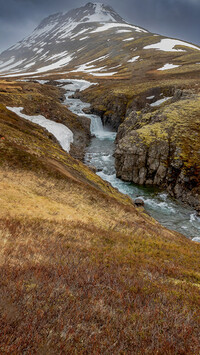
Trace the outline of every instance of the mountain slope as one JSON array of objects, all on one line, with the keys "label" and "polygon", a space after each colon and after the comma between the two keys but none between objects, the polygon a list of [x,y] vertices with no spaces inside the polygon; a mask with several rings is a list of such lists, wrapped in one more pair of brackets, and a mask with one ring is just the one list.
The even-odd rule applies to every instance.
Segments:
[{"label": "mountain slope", "polygon": [[[76,73],[79,72],[89,74],[96,77],[107,76],[118,76],[129,75],[139,66],[149,64],[145,71],[156,65],[158,69],[166,65],[166,60],[175,61],[177,67],[183,63],[177,62],[178,58],[191,54],[191,62],[195,64],[196,56],[200,50],[199,47],[182,41],[167,38],[153,34],[144,29],[127,23],[111,8],[102,4],[96,3],[89,3],[82,7],[64,14],[56,14],[44,19],[31,35],[26,38],[0,55],[0,74],[14,73],[20,75],[24,73],[29,73],[30,75],[51,72],[59,73],[64,71]],[[159,50],[159,58],[155,52]],[[154,57],[151,56],[154,51]]]},{"label": "mountain slope", "polygon": [[[84,52],[83,48],[86,43],[88,48],[95,43],[97,37],[100,37],[105,31],[110,30],[119,33],[129,32],[135,35],[147,33],[145,30],[128,24],[111,8],[102,4],[95,4],[89,3],[81,8],[71,11],[66,14],[56,14],[44,19],[31,35],[1,54],[0,59],[0,66],[1,72],[11,71],[11,72],[30,71],[44,72],[65,67],[66,66],[74,67],[80,59]],[[106,38],[102,38],[102,42],[105,44]]]}]

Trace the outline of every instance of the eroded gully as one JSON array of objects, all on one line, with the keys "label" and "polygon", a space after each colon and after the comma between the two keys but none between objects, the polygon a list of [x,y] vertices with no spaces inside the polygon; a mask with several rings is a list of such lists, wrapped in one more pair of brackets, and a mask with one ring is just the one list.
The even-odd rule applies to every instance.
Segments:
[{"label": "eroded gully", "polygon": [[93,137],[86,151],[85,158],[85,164],[95,167],[99,176],[110,183],[121,192],[128,195],[133,199],[139,197],[143,199],[145,203],[145,208],[150,214],[153,217],[164,226],[172,230],[175,230],[183,234],[187,237],[196,241],[200,242],[200,219],[196,214],[194,210],[170,198],[165,192],[161,192],[152,188],[143,187],[128,183],[116,178],[114,157],[115,143],[116,132],[112,132],[102,125],[101,118],[93,114],[85,114],[82,109],[90,107],[90,103],[85,103],[78,99],[70,98],[75,92],[77,89],[81,91],[89,87],[92,84],[83,80],[69,80],[60,80],[60,84],[67,91],[65,95],[66,99],[64,103],[73,113],[91,118],[91,132]]}]

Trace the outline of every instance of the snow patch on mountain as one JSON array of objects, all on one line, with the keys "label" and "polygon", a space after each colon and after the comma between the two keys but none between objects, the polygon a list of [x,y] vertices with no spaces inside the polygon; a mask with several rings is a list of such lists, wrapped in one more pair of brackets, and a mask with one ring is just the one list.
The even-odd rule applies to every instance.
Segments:
[{"label": "snow patch on mountain", "polygon": [[1,62],[0,67],[1,68],[5,67],[13,63],[15,59],[14,55],[13,57],[12,57],[6,62]]},{"label": "snow patch on mountain", "polygon": [[57,54],[51,56],[50,59],[52,60],[53,59],[57,59],[61,57],[63,57],[67,55],[68,55],[68,51],[64,51],[62,52],[61,52]]},{"label": "snow patch on mountain", "polygon": [[121,28],[121,27],[134,29],[137,32],[142,32],[147,33],[147,31],[141,28],[131,25],[123,23],[108,23],[101,25],[101,26],[94,30],[89,33],[96,33],[105,31],[115,28]]},{"label": "snow patch on mountain", "polygon": [[[114,66],[116,67],[108,68],[107,66],[97,67],[97,64],[96,62],[100,62],[109,57],[109,54],[102,56],[86,63],[82,64],[75,69],[70,72],[82,72],[87,73],[94,76],[111,76],[118,73],[119,72],[107,72],[107,71],[118,67],[122,65],[120,65]],[[95,62],[96,64],[94,64]]]},{"label": "snow patch on mountain", "polygon": [[46,52],[41,56],[38,58],[37,57],[38,61],[44,60],[47,60],[49,52],[48,50],[47,52]]},{"label": "snow patch on mountain", "polygon": [[103,69],[107,67],[103,66],[105,67],[95,68],[95,65],[91,65],[89,61],[88,63],[84,64],[81,65],[77,67],[78,68],[70,72],[83,72],[87,73],[92,74],[95,72],[101,71]]},{"label": "snow patch on mountain", "polygon": [[146,97],[146,99],[150,100],[154,99],[155,95],[150,96]]},{"label": "snow patch on mountain", "polygon": [[130,30],[123,29],[121,30],[116,31],[116,33],[128,33],[133,31]]},{"label": "snow patch on mountain", "polygon": [[165,98],[157,100],[156,102],[150,104],[150,106],[154,107],[158,106],[172,98],[173,97],[165,97]]},{"label": "snow patch on mountain", "polygon": [[37,73],[40,73],[56,69],[60,69],[58,68],[68,65],[71,60],[72,60],[73,56],[71,55],[67,55],[67,56],[54,63],[48,65],[40,68],[38,70],[37,68]]},{"label": "snow patch on mountain", "polygon": [[166,64],[162,67],[156,70],[162,71],[171,69],[179,67],[181,65],[177,65],[166,63],[168,64]]},{"label": "snow patch on mountain", "polygon": [[68,22],[63,24],[63,25],[59,27],[52,37],[52,38],[57,37],[59,37],[59,41],[61,39],[71,38],[72,35],[73,37],[73,31],[77,26],[81,22],[77,22],[70,18]]},{"label": "snow patch on mountain", "polygon": [[167,38],[163,38],[165,39],[161,39],[161,41],[157,43],[145,46],[144,49],[155,49],[167,52],[183,52],[186,50],[182,49],[176,49],[173,47],[178,46],[183,46],[195,49],[200,50],[200,48],[194,45],[178,40]]},{"label": "snow patch on mountain", "polygon": [[33,64],[34,66],[36,62],[35,61],[33,62],[28,64],[24,66],[24,69],[27,69],[33,66]]},{"label": "snow patch on mountain", "polygon": [[39,48],[41,49],[37,50],[37,54],[40,54],[43,50],[44,52],[44,48]]},{"label": "snow patch on mountain", "polygon": [[109,54],[105,54],[107,55],[104,55],[100,57],[94,59],[88,62],[87,64],[89,64],[99,61],[101,61],[109,57]]},{"label": "snow patch on mountain", "polygon": [[7,66],[8,62],[4,64],[6,64],[6,66],[2,66],[4,67],[0,70],[3,72],[7,71],[6,72],[15,68],[18,66],[19,66],[25,61],[27,60],[25,59],[23,60],[18,61],[13,64],[9,65],[8,64]]},{"label": "snow patch on mountain", "polygon": [[30,39],[34,39],[36,37],[40,37],[40,36],[50,32],[58,23],[57,20],[56,22],[50,23],[40,27],[40,26],[35,29],[33,33],[29,38]]},{"label": "snow patch on mountain", "polygon": [[85,37],[78,39],[81,41],[85,40],[89,38],[89,36],[85,36]]},{"label": "snow patch on mountain", "polygon": [[85,49],[85,46],[80,48],[76,51],[79,52]]},{"label": "snow patch on mountain", "polygon": [[124,43],[126,41],[130,41],[134,40],[134,37],[130,37],[132,38],[123,39]]},{"label": "snow patch on mountain", "polygon": [[118,73],[119,72],[112,72],[108,73],[92,73],[90,74],[97,77],[112,76]]},{"label": "snow patch on mountain", "polygon": [[73,39],[88,31],[90,29],[87,28],[82,30],[81,30],[77,33],[71,36],[71,39]]},{"label": "snow patch on mountain", "polygon": [[131,59],[127,61],[131,63],[132,63],[136,61],[140,58],[140,56],[136,56]]},{"label": "snow patch on mountain", "polygon": [[46,129],[51,133],[53,134],[60,144],[63,149],[67,152],[69,153],[70,148],[70,144],[73,143],[73,134],[71,130],[64,125],[50,120],[41,115],[33,116],[26,115],[21,112],[22,110],[23,112],[23,107],[7,107],[7,109],[15,113],[19,116],[23,118],[41,126]]}]

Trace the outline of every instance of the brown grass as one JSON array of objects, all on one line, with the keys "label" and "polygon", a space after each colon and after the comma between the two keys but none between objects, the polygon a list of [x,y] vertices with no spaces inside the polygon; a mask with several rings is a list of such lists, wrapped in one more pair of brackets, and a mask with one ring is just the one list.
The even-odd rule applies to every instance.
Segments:
[{"label": "brown grass", "polygon": [[[38,218],[25,218],[8,217],[0,220],[1,235],[1,298],[0,305],[2,318],[1,323],[1,353],[33,353],[52,354],[56,353],[77,354],[101,354],[105,353],[122,354],[142,353],[151,354],[197,354],[199,350],[199,276],[197,261],[199,257],[199,247],[182,238],[173,236],[159,228],[151,230],[148,225],[143,226],[142,221],[136,223],[131,213],[117,223],[112,219],[113,226],[108,225],[99,227],[92,221],[87,223],[74,219],[70,221],[65,218],[61,221]],[[121,209],[116,206],[116,213]]]},{"label": "brown grass", "polygon": [[175,232],[168,231],[147,215],[133,206],[129,198],[120,194],[108,184],[103,181],[84,165],[67,155],[47,133],[37,126],[23,120],[1,107],[0,114],[0,263],[1,272],[0,303],[0,354],[179,354],[199,354],[200,350],[199,336],[200,326],[200,275],[199,271],[200,245],[189,240]]}]

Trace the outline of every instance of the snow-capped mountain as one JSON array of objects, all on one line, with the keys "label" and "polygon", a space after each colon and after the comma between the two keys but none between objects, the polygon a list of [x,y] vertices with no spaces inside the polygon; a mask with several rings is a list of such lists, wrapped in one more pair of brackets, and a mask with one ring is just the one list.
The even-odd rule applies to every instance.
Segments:
[{"label": "snow-capped mountain", "polygon": [[[89,46],[95,42],[97,37],[105,44],[106,39],[104,36],[108,31],[112,34],[121,33],[133,33],[137,35],[148,32],[140,28],[127,24],[111,7],[98,3],[89,3],[84,6],[64,14],[60,13],[50,16],[44,19],[31,35],[2,53],[0,57],[0,73],[23,71],[27,72],[31,71],[44,72],[57,68],[61,68],[76,60],[85,45]],[[93,43],[89,43],[91,39]]]},{"label": "snow-capped mountain", "polygon": [[[66,13],[60,13],[52,15],[42,21],[32,34],[7,50],[0,55],[0,75],[14,75],[18,76],[26,74],[32,75],[50,72],[81,72],[96,76],[109,76],[132,70],[133,64],[141,61],[148,57],[151,50],[159,50],[169,52],[184,52],[192,49],[196,51],[200,49],[199,47],[180,41],[172,39],[168,39],[151,33],[140,27],[129,24],[122,19],[112,8],[103,4],[89,2],[84,6]],[[166,64],[161,62],[160,67]],[[173,62],[168,64],[173,66]],[[182,46],[178,49],[177,50],[177,46]]]}]

